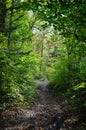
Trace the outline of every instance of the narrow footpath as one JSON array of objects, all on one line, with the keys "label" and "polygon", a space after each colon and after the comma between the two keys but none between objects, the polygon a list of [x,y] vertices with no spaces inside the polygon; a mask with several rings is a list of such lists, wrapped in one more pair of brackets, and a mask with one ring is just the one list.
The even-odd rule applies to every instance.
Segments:
[{"label": "narrow footpath", "polygon": [[[2,113],[2,115],[0,117],[0,130],[76,130],[71,127],[73,127],[72,123],[73,124],[77,119],[77,116],[73,117],[75,116],[71,113],[75,113],[74,112],[73,108],[69,105],[66,99],[58,92],[59,93],[55,95],[55,93],[50,90],[49,86],[47,81],[36,80],[37,83],[39,84],[38,89],[38,96],[34,103],[33,103],[31,108],[30,109],[22,108],[11,108]],[[75,129],[77,130],[79,129]]]}]

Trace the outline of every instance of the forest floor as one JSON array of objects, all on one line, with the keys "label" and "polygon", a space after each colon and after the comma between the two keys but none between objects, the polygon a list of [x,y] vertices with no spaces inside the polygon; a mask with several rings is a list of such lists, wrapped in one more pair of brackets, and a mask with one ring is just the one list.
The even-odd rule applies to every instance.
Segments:
[{"label": "forest floor", "polygon": [[79,130],[79,125],[74,125],[78,120],[78,116],[76,115],[75,110],[68,102],[64,96],[59,92],[56,95],[50,88],[49,90],[48,82],[46,81],[37,80],[35,81],[39,83],[38,92],[38,96],[36,100],[35,98],[35,101],[32,105],[30,109],[28,109],[23,107],[19,108],[11,108],[1,113],[0,120],[0,130]]}]

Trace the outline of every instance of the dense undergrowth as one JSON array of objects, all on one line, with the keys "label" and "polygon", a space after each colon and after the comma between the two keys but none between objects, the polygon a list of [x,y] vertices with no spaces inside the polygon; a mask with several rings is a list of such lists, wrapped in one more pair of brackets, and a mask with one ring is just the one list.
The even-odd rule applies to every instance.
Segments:
[{"label": "dense undergrowth", "polygon": [[86,66],[86,61],[82,61],[78,62],[74,60],[70,61],[70,58],[69,61],[66,57],[66,59],[58,59],[55,64],[52,68],[50,73],[49,74],[49,79],[52,87],[55,91],[59,91],[63,93],[67,98],[70,103],[75,107],[76,107],[76,110],[80,116],[81,119],[85,121],[86,115],[86,99],[85,101],[86,97],[86,84],[85,80],[86,74],[86,69],[85,64]]}]

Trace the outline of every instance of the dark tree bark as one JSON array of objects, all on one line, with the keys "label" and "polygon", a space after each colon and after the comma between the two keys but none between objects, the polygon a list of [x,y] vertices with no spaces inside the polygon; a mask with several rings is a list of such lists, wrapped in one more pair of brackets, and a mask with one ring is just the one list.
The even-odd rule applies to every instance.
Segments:
[{"label": "dark tree bark", "polygon": [[10,41],[11,37],[11,33],[12,23],[13,11],[14,4],[14,0],[12,0],[11,6],[12,6],[11,10],[10,11],[10,16],[8,29],[8,49],[10,45],[10,43],[11,39]]},{"label": "dark tree bark", "polygon": [[4,34],[5,33],[6,21],[5,22],[6,14],[6,0],[0,0],[0,32]]},{"label": "dark tree bark", "polygon": [[[6,20],[5,22],[6,14],[6,0],[0,0],[0,33],[5,34]],[[3,69],[4,64],[3,66],[3,60],[1,56],[0,58],[0,70]],[[2,72],[0,72],[0,89],[2,85]],[[1,88],[0,91],[1,92]],[[1,41],[2,43],[2,40]],[[0,42],[0,44],[1,44],[1,43]],[[0,55],[1,55],[1,54],[0,53]],[[2,93],[0,93],[0,94],[1,94]]]}]

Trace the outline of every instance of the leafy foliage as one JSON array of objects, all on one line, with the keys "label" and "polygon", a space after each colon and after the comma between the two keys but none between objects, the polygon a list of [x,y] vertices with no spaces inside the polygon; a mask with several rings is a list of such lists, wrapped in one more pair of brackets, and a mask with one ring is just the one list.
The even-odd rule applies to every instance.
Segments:
[{"label": "leafy foliage", "polygon": [[55,89],[59,89],[63,91],[66,91],[67,87],[68,89],[68,84],[69,80],[68,79],[69,75],[68,64],[66,59],[59,59],[55,62],[55,66],[54,66],[52,71],[51,72],[50,77],[50,81],[54,86]]},{"label": "leafy foliage", "polygon": [[[5,30],[2,30],[0,34],[0,58],[0,109],[6,109],[6,107],[13,106],[13,105],[26,104],[27,101],[29,107],[30,101],[31,103],[37,94],[36,91],[36,86],[34,82],[34,78],[36,77],[39,70],[38,68],[40,60],[39,60],[37,55],[35,51],[33,50],[33,46],[34,46],[31,39],[33,35],[32,30],[31,30],[34,23],[34,18],[32,22],[29,18],[30,18],[28,12],[22,10],[21,5],[21,1],[15,1],[11,0],[13,1],[7,1],[7,3],[1,3],[4,10],[7,9],[7,11],[6,15],[3,16],[1,13],[0,18],[4,17],[5,21],[4,20]],[[2,21],[0,21],[1,23],[0,25],[2,26]],[[6,4],[6,6],[3,5]],[[33,21],[33,25],[32,23]]]},{"label": "leafy foliage", "polygon": [[[83,121],[85,119],[86,111],[85,112],[86,106],[86,100],[85,102],[86,94],[86,83],[85,82],[81,82],[83,83],[77,84],[77,85],[72,87],[72,88],[67,90],[66,94],[68,97],[72,97],[70,99],[72,100],[70,100],[72,104],[76,107],[78,112],[80,113],[78,114],[82,117]],[[81,114],[81,112],[82,112],[82,113]]]},{"label": "leafy foliage", "polygon": [[0,109],[3,109],[11,105],[18,105],[20,101],[20,103],[25,103],[26,105],[27,100],[29,103],[33,101],[36,95],[36,86],[34,83],[34,78],[43,78],[47,77],[50,81],[54,89],[60,90],[66,94],[71,101],[72,104],[74,104],[79,112],[85,109],[86,107],[85,97],[86,93],[86,26],[86,21],[85,14],[86,10],[85,6],[86,6],[85,0],[77,0],[79,1],[71,0],[46,0],[42,1],[36,0],[38,1],[30,0],[31,1],[26,0],[22,2],[20,1],[8,0],[4,0],[0,2]]}]

